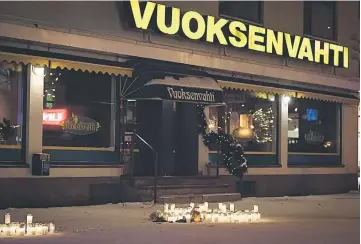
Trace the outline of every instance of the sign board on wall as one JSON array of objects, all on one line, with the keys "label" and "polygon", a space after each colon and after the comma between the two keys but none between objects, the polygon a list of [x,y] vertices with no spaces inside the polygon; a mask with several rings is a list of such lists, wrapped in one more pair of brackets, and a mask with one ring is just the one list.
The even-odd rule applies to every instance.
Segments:
[{"label": "sign board on wall", "polygon": [[181,35],[192,40],[203,40],[207,42],[213,43],[217,42],[222,45],[238,48],[243,48],[264,53],[274,54],[311,62],[333,65],[334,66],[348,68],[349,64],[349,49],[343,46],[319,40],[314,40],[309,38],[273,30],[262,27],[244,23],[240,21],[229,20],[222,18],[216,18],[212,16],[203,16],[199,13],[195,11],[187,11],[182,14],[180,8],[168,7],[162,4],[147,1],[145,2],[139,2],[139,0],[133,0],[124,3],[127,7],[126,13],[131,13],[129,17],[131,26],[139,29],[148,30],[150,29],[168,35]]}]

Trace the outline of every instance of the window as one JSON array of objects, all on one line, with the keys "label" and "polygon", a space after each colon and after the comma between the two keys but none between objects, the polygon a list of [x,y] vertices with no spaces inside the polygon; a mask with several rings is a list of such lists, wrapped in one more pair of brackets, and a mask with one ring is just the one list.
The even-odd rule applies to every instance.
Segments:
[{"label": "window", "polygon": [[46,73],[44,88],[43,134],[43,146],[50,146],[79,147],[89,147],[106,148],[114,146],[111,138],[114,138],[113,126],[111,126],[112,104],[112,95],[111,91],[112,77],[108,75],[104,75],[72,70],[51,69]]},{"label": "window", "polygon": [[313,100],[305,99],[292,99],[289,104],[288,133],[288,148],[289,152],[314,153],[338,153],[338,138],[339,128],[338,117],[339,104]]},{"label": "window", "polygon": [[328,2],[326,1],[322,2],[312,1],[304,2],[304,29],[306,34],[331,40],[336,40],[336,25],[335,16],[336,2]]},{"label": "window", "polygon": [[225,127],[226,133],[232,134],[236,141],[236,142],[241,144],[246,152],[271,152],[276,153],[277,125],[277,106],[276,97],[273,95],[263,93],[243,91],[226,91],[225,94],[226,100]]},{"label": "window", "polygon": [[263,1],[220,1],[219,8],[220,15],[224,15],[230,17],[238,18],[258,23],[262,23],[263,21]]},{"label": "window", "polygon": [[210,107],[205,107],[209,109],[205,109],[205,113],[207,118],[208,128],[210,132],[217,132],[218,130],[218,107],[214,106],[208,106]]},{"label": "window", "polygon": [[19,145],[20,149],[21,142],[22,116],[23,91],[22,88],[23,79],[22,71],[23,67],[20,65],[4,63],[0,63],[0,145]]}]

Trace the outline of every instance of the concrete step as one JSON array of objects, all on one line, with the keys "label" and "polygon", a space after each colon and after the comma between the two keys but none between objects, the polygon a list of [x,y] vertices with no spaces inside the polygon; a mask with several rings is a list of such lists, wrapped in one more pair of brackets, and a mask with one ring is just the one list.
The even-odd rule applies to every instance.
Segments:
[{"label": "concrete step", "polygon": [[238,201],[242,199],[240,194],[238,193],[220,193],[216,194],[200,194],[178,195],[172,195],[162,196],[158,197],[158,203],[168,203],[183,204],[187,204],[191,202],[197,203],[210,202],[231,202]]},{"label": "concrete step", "polygon": [[[166,186],[173,185],[198,185],[196,184],[205,185],[214,185],[222,183],[222,179],[216,177],[198,176],[193,176],[191,177],[160,177],[158,180],[158,185],[162,185]],[[133,180],[135,186],[152,186],[154,182],[154,177],[134,177]]]},{"label": "concrete step", "polygon": [[[219,184],[217,185],[178,185],[158,186],[157,189],[158,196],[173,195],[179,195],[200,194],[206,194],[221,193],[234,192],[234,189],[227,184]],[[153,186],[141,186],[137,187],[138,191],[145,195],[153,194]]]}]

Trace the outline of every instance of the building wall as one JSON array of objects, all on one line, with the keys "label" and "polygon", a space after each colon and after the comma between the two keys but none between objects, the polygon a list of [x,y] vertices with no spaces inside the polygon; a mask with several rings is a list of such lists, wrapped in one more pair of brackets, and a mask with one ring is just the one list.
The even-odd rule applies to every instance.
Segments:
[{"label": "building wall", "polygon": [[[171,61],[175,60],[187,64],[196,64],[222,70],[226,67],[231,71],[239,72],[238,68],[243,66],[242,70],[254,74],[268,76],[272,75],[272,80],[278,83],[278,79],[301,80],[311,83],[342,87],[356,90],[359,85],[359,59],[350,61],[349,69],[336,68],[270,55],[227,48],[212,44],[195,42],[178,37],[169,37],[154,33],[130,29],[125,27],[122,20],[123,14],[117,2],[0,2],[0,35],[6,32],[5,37],[21,40],[24,48],[31,48],[45,51],[56,50],[55,46],[63,45],[69,48],[85,48],[100,55],[111,54],[124,54],[137,56],[141,53],[150,58],[166,57]],[[354,107],[343,105],[343,149],[342,153],[344,167],[330,168],[288,168],[284,159],[280,168],[255,168],[249,169],[249,176],[320,175],[355,175],[357,171],[357,112]],[[264,6],[264,27],[295,34],[303,35],[303,2],[271,2],[265,1]],[[351,37],[354,33],[359,37],[359,18],[357,2],[338,2],[337,24],[338,28],[338,43],[349,47],[355,44]],[[122,174],[122,168],[52,168],[50,179],[72,177],[82,178],[107,177],[117,177]],[[170,1],[166,5],[179,7],[183,10],[197,10],[204,14],[218,16],[218,3],[213,1],[206,4],[199,2],[176,2]],[[28,168],[0,168],[0,178],[23,178],[30,175]],[[0,45],[14,46],[16,42],[1,40]],[[66,193],[67,187],[63,186],[62,191]],[[15,25],[14,31],[7,28]],[[78,193],[87,191],[86,187]],[[354,54],[350,49],[350,57]],[[227,174],[221,170],[220,174]]]},{"label": "building wall", "polygon": [[[102,36],[128,42],[136,41],[144,44],[148,43],[156,46],[160,46],[175,50],[180,50],[193,53],[201,53],[209,55],[216,55],[224,59],[240,59],[269,66],[284,67],[329,75],[345,77],[349,79],[358,79],[359,73],[358,69],[359,65],[359,60],[350,60],[350,67],[346,69],[322,65],[271,55],[229,48],[202,42],[191,41],[180,37],[169,37],[164,35],[142,31],[128,29],[125,24],[121,4],[113,2],[21,2],[1,2],[0,17],[1,21],[32,25],[36,24],[40,28],[49,28],[65,32],[78,33],[95,36]],[[264,26],[270,28],[294,34],[303,35],[303,2],[266,2],[264,4]],[[359,18],[357,2],[337,2],[337,39],[339,44],[351,47],[355,45],[351,35],[359,36]],[[196,10],[203,14],[218,16],[218,1],[212,1],[206,4],[199,2],[189,2],[169,1],[164,4],[181,8],[181,10]],[[356,55],[350,48],[350,56]],[[259,69],[259,75],[263,75],[263,71]]]}]

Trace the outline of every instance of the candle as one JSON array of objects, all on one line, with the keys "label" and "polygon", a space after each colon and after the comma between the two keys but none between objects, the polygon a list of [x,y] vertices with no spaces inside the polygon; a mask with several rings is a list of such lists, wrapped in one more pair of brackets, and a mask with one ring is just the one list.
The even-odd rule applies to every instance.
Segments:
[{"label": "candle", "polygon": [[212,216],[212,222],[216,223],[217,222],[218,222],[219,215],[217,214],[219,213],[213,213]]},{"label": "candle", "polygon": [[27,215],[27,219],[26,223],[27,225],[32,224],[33,218],[34,217],[30,214]]},{"label": "candle", "polygon": [[191,222],[191,216],[188,212],[185,217],[186,217],[186,222],[189,223]]},{"label": "candle", "polygon": [[26,224],[26,235],[33,235],[35,230],[35,228],[32,224],[28,224],[27,226]]},{"label": "candle", "polygon": [[258,211],[258,205],[254,205],[253,208],[254,206],[253,211],[257,213]]},{"label": "candle", "polygon": [[21,225],[20,225],[16,232],[17,232],[17,235],[22,236],[26,235],[25,234],[25,225],[23,224]]},{"label": "candle", "polygon": [[218,207],[221,211],[222,208],[223,203],[222,205],[222,203],[218,203]]},{"label": "candle", "polygon": [[55,225],[52,223],[50,223],[49,226],[49,233],[54,233],[55,231]]},{"label": "candle", "polygon": [[15,235],[16,231],[16,226],[10,225],[9,228],[8,235],[13,236]]},{"label": "candle", "polygon": [[11,226],[7,225],[3,227],[3,235],[6,236],[10,235],[10,227]]},{"label": "candle", "polygon": [[230,211],[233,212],[235,211],[235,208],[234,203],[230,203]]},{"label": "candle", "polygon": [[204,210],[207,211],[208,211],[208,206],[209,208],[208,203],[209,202],[204,202]]},{"label": "candle", "polygon": [[35,227],[35,234],[38,235],[42,235],[43,231],[42,226],[38,224],[36,224]]},{"label": "candle", "polygon": [[5,224],[10,224],[11,220],[11,217],[9,213],[6,213],[5,216]]},{"label": "candle", "polygon": [[175,209],[175,204],[171,204],[170,207],[171,211],[174,211]]},{"label": "candle", "polygon": [[164,205],[164,212],[167,213],[169,209],[169,206],[166,202]]},{"label": "candle", "polygon": [[211,222],[212,220],[212,214],[208,213],[205,215],[205,222]]},{"label": "candle", "polygon": [[192,201],[190,204],[190,208],[191,206],[192,208],[193,209],[195,205]]}]

